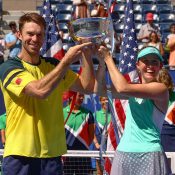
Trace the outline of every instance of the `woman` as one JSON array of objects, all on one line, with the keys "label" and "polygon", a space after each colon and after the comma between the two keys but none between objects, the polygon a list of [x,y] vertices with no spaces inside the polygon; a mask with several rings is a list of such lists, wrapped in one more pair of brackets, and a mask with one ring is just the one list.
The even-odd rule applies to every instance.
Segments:
[{"label": "woman", "polygon": [[86,0],[73,0],[73,4],[75,7],[75,19],[84,18],[90,17],[90,13],[88,4]]},{"label": "woman", "polygon": [[172,23],[170,26],[170,33],[167,37],[167,46],[170,50],[169,60],[169,64],[170,68],[174,68],[175,66],[175,23]]},{"label": "woman", "polygon": [[159,72],[158,81],[159,82],[163,82],[168,87],[169,91],[169,101],[168,110],[166,114],[165,121],[164,121],[161,133],[161,143],[163,147],[164,151],[169,152],[175,152],[175,124],[174,126],[175,118],[175,92],[173,91],[174,87],[172,79],[167,69],[163,69]]},{"label": "woman", "polygon": [[[162,63],[163,59],[158,49],[151,47],[147,47],[142,50],[138,53],[136,66],[140,75],[141,83],[134,84],[128,83],[124,77],[119,71],[114,63],[113,59],[108,51],[104,46],[100,46],[99,51],[101,55],[101,59],[103,57],[108,69],[113,85],[113,92],[114,96],[122,95],[124,97],[128,97],[128,105],[126,109],[126,117],[125,128],[124,133],[117,148],[113,162],[111,173],[111,175],[164,175],[169,174],[169,170],[168,170],[165,156],[160,143],[160,132],[168,105],[169,95],[168,90],[165,84],[157,82],[157,78],[158,74],[162,67]],[[101,90],[100,86],[101,80],[99,80],[98,88]],[[102,74],[102,70],[104,66],[100,66]]]},{"label": "woman", "polygon": [[152,31],[149,36],[149,44],[148,42],[147,46],[152,46],[157,48],[160,52],[163,57],[164,54],[164,49],[162,43],[161,43],[158,35],[157,32],[153,31]]}]

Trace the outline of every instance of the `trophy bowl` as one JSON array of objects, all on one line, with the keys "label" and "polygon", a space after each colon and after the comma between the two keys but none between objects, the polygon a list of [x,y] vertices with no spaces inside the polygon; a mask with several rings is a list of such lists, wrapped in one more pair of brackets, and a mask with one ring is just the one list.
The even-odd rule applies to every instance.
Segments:
[{"label": "trophy bowl", "polygon": [[110,21],[108,18],[97,17],[93,17],[91,18],[81,18],[76,20],[71,23],[71,33],[73,34],[73,38],[75,41],[79,41],[79,39],[87,39],[92,42],[97,43],[105,42],[105,40],[109,43],[110,43],[113,33],[113,29],[110,28],[111,19]]}]

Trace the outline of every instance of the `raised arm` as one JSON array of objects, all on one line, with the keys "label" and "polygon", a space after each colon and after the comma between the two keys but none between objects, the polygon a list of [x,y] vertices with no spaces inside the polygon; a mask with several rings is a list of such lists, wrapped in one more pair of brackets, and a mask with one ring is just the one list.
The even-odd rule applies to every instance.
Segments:
[{"label": "raised arm", "polygon": [[115,93],[116,90],[116,92],[126,96],[129,96],[141,98],[148,98],[157,101],[166,101],[168,98],[168,91],[166,86],[162,83],[155,82],[140,84],[132,84],[128,83],[124,77],[119,71],[116,66],[110,54],[105,47],[101,46],[101,51],[104,56],[104,60],[106,63],[111,79],[114,86],[115,91],[112,93],[116,94]]},{"label": "raised arm", "polygon": [[27,95],[34,96],[40,98],[45,98],[53,91],[63,78],[68,70],[71,63],[78,61],[79,57],[82,52],[82,49],[87,46],[87,47],[92,44],[90,43],[83,43],[85,44],[77,45],[75,46],[69,49],[69,50],[61,61],[55,68],[55,69],[39,80],[33,81],[28,84],[24,89],[24,93],[29,94]]},{"label": "raised arm", "polygon": [[167,45],[170,49],[171,51],[175,46],[175,37],[168,39]]},{"label": "raised arm", "polygon": [[70,89],[74,91],[76,91],[87,94],[93,93],[94,86],[95,82],[94,68],[93,67],[92,57],[94,53],[93,45],[89,46],[91,47],[84,47],[82,51],[82,62],[81,66],[82,70],[80,74],[75,82],[71,87]]},{"label": "raised arm", "polygon": [[98,48],[95,49],[97,49],[96,52],[97,58],[99,62],[98,68],[97,69],[95,73],[95,80],[94,93],[98,94],[100,96],[107,96],[107,92],[106,81],[105,76],[106,78],[106,66],[103,58],[101,58],[101,56],[99,52],[98,53]]}]

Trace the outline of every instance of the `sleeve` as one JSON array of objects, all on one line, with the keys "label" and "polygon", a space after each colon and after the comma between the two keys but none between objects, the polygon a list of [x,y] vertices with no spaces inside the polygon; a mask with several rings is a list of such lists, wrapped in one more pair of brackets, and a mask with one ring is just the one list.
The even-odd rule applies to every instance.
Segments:
[{"label": "sleeve", "polygon": [[0,130],[5,129],[4,126],[2,119],[0,117]]},{"label": "sleeve", "polygon": [[63,79],[60,84],[58,88],[63,92],[64,91],[68,90],[78,77],[78,74],[77,74],[71,70],[68,70],[68,71]]},{"label": "sleeve", "polygon": [[36,80],[28,71],[21,69],[15,69],[11,71],[4,77],[2,85],[6,90],[17,96],[21,96],[22,95],[21,91],[22,92],[26,85],[32,81]]},{"label": "sleeve", "polygon": [[144,28],[143,30],[144,26],[140,26],[142,27],[140,29],[137,37],[139,38],[143,36],[143,34]]},{"label": "sleeve", "polygon": [[7,43],[13,42],[17,39],[15,35],[9,34],[10,35],[6,35],[5,40]]},{"label": "sleeve", "polygon": [[156,26],[156,31],[159,36],[161,36],[160,30],[159,27]]},{"label": "sleeve", "polygon": [[4,114],[0,116],[0,130],[1,130],[6,128],[6,123],[5,122],[6,118],[6,114]]},{"label": "sleeve", "polygon": [[6,43],[13,42],[10,40],[12,40],[10,36],[8,35],[6,35],[5,37],[5,41]]}]

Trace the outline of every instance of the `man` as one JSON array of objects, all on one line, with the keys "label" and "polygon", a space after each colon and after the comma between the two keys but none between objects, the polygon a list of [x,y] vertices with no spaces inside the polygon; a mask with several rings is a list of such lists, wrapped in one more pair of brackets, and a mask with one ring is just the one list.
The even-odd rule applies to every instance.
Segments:
[{"label": "man", "polygon": [[149,34],[153,31],[157,32],[157,33],[160,37],[160,32],[157,26],[153,23],[153,19],[154,15],[153,13],[147,13],[146,15],[146,19],[147,23],[141,26],[140,30],[137,37],[138,39],[139,40],[144,43],[150,42],[149,41]]},{"label": "man", "polygon": [[2,38],[0,34],[0,63],[1,65],[4,61],[4,54],[5,46],[5,42],[3,38]]},{"label": "man", "polygon": [[[111,120],[111,116],[108,110],[108,99],[109,98],[100,96],[99,99],[99,101],[101,105],[101,109],[96,112],[96,121],[95,132],[95,136],[93,142],[94,140],[94,145],[93,145],[95,150],[99,150],[101,146],[102,151],[106,151],[107,143],[107,138],[108,136],[107,129]],[[103,168],[101,162],[101,160],[97,159],[96,158],[96,162],[97,174],[99,175],[103,175]]]},{"label": "man", "polygon": [[[63,91],[70,89],[74,91],[79,91],[83,93],[89,93],[93,91],[94,85],[94,80],[92,60],[85,57],[89,56],[92,51],[92,43],[86,43],[72,47],[69,50],[60,62],[58,60],[51,58],[44,58],[40,56],[40,49],[43,43],[46,26],[44,18],[36,13],[29,13],[20,17],[19,22],[19,38],[22,44],[22,49],[18,57],[10,59],[2,64],[0,68],[0,84],[4,97],[7,117],[6,120],[6,140],[3,164],[3,175],[22,175],[26,174],[39,175],[62,175],[61,155],[66,153],[66,143],[64,127],[64,121],[62,107],[62,95]],[[78,60],[82,54],[82,72],[79,76],[69,69],[69,65],[73,62]]]},{"label": "man", "polygon": [[3,145],[4,148],[5,142],[5,135],[6,121],[6,113],[5,113],[1,115],[0,116],[0,129],[1,137],[1,141]]},{"label": "man", "polygon": [[11,32],[6,35],[5,38],[5,44],[7,49],[9,49],[9,56],[7,57],[12,58],[18,55],[21,49],[21,43],[19,39],[18,40],[18,35],[17,26],[15,22],[13,21],[12,20],[9,24],[9,26],[11,30]]},{"label": "man", "polygon": [[[74,100],[72,99],[74,98],[70,97],[70,105],[68,105],[63,109],[65,123],[66,139],[67,146],[68,150],[89,150],[89,147],[93,140],[94,136],[94,118],[92,112],[90,111],[86,108],[82,106],[82,104],[84,100],[84,94],[77,92],[79,93],[75,93],[75,103],[72,112],[70,109]],[[90,174],[91,166],[91,159],[87,157],[66,157],[64,160],[64,175],[77,174],[85,175],[89,175]]]}]

